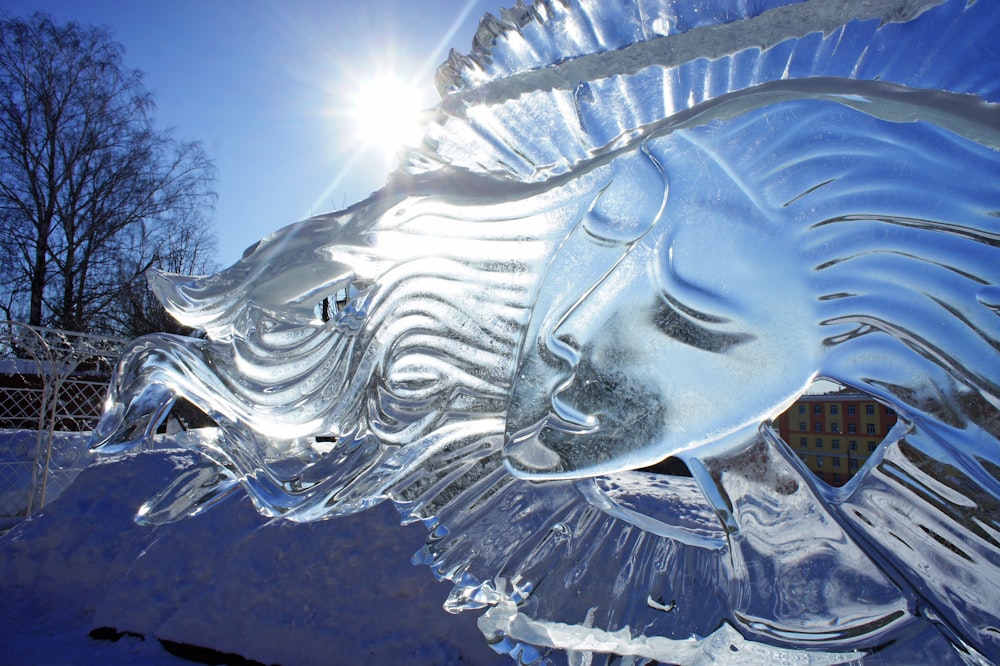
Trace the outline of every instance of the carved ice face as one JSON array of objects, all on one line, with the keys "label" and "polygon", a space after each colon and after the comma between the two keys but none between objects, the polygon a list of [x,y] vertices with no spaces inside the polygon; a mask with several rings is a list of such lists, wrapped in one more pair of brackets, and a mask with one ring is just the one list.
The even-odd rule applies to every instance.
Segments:
[{"label": "carved ice face", "polygon": [[[591,283],[561,269],[567,258],[556,256],[541,289],[573,292],[572,278],[577,278],[579,298],[555,312],[537,314],[543,322],[528,343],[512,392],[505,451],[508,465],[515,474],[529,478],[574,478],[641,467],[758,424],[803,391],[812,378],[819,348],[808,324],[815,321],[804,286],[789,269],[799,263],[776,220],[714,162],[693,147],[673,140],[668,149],[660,152],[670,187],[669,199],[657,225],[635,242],[605,274],[602,266],[592,266],[599,279]],[[563,252],[587,255],[580,240],[565,244]],[[705,192],[705,182],[731,183],[732,187]]]}]

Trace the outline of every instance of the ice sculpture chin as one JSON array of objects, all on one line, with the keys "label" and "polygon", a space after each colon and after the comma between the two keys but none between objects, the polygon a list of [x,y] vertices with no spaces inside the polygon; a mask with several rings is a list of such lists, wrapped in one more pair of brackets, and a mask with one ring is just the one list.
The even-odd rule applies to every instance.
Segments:
[{"label": "ice sculpture chin", "polygon": [[[143,522],[166,522],[197,514],[240,487],[265,514],[306,522],[355,512],[387,499],[431,532],[417,559],[454,584],[449,610],[487,609],[479,624],[494,647],[524,662],[590,658],[691,663],[708,660],[839,662],[872,658],[983,664],[1000,656],[1000,449],[997,442],[1000,321],[1000,14],[985,1],[887,0],[859,3],[795,2],[543,1],[484,19],[470,56],[453,55],[438,73],[442,100],[425,129],[424,146],[409,153],[384,190],[347,209],[285,227],[248,250],[240,262],[211,277],[151,276],[157,296],[177,319],[204,332],[198,339],[158,335],[137,339],[122,359],[94,445],[104,451],[143,446],[179,397],[196,405],[222,428],[203,472],[178,479],[142,507]],[[770,422],[821,376],[869,394],[900,414],[899,425],[843,489],[823,485],[781,439]]]}]

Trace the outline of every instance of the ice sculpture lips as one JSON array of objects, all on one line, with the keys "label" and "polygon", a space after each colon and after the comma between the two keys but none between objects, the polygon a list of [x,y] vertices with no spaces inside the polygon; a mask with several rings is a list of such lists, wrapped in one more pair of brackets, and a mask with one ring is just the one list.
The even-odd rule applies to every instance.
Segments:
[{"label": "ice sculpture lips", "polygon": [[[634,450],[649,446],[659,439],[658,431],[666,424],[666,403],[658,400],[654,388],[635,381],[626,382],[622,374],[597,368],[584,356],[568,379],[559,382],[551,394],[544,399],[549,406],[541,419],[515,410],[508,414],[504,456],[509,470],[517,476],[533,479],[574,479],[633,468],[647,463],[633,460]],[[523,404],[531,401],[518,381],[514,386],[512,401]]]},{"label": "ice sculpture lips", "polygon": [[600,421],[597,417],[586,414],[568,405],[565,401],[561,400],[558,394],[552,398],[552,406],[554,410],[546,420],[546,426],[571,434],[587,434],[597,432],[600,427]]},{"label": "ice sculpture lips", "polygon": [[[562,456],[548,444],[553,438],[561,437],[558,433],[573,436],[596,433],[600,428],[599,418],[584,414],[568,406],[555,395],[551,401],[552,410],[544,418],[529,426],[518,429],[512,434],[507,436],[504,447],[504,455],[508,469],[516,476],[526,473],[553,472],[570,472],[569,478],[575,478],[579,474],[572,474],[573,470],[565,469]],[[517,427],[508,420],[508,429]]]}]

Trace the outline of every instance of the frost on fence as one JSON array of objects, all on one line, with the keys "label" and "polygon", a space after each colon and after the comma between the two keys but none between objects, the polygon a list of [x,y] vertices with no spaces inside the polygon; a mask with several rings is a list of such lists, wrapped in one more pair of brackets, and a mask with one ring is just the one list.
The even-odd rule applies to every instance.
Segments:
[{"label": "frost on fence", "polygon": [[[437,76],[442,99],[426,126],[422,148],[410,152],[382,192],[345,210],[286,227],[256,244],[233,266],[210,278],[153,275],[156,294],[178,319],[207,333],[203,340],[160,335],[139,339],[123,356],[95,443],[113,451],[145,442],[179,396],[199,406],[223,428],[224,438],[203,450],[212,466],[176,481],[141,508],[142,521],[166,522],[197,513],[241,486],[263,513],[305,522],[356,512],[388,498],[431,533],[417,559],[454,583],[450,610],[487,608],[479,624],[495,647],[525,661],[601,654],[680,663],[708,660],[841,662],[850,659],[981,661],[1000,657],[1000,448],[997,443],[1000,367],[1000,14],[991,2],[956,0],[602,2],[546,0],[484,19],[470,56],[452,55]],[[850,484],[836,489],[819,482],[781,440],[770,422],[822,376],[895,408],[899,422]],[[318,318],[316,305],[329,297],[338,303],[327,322]]]}]

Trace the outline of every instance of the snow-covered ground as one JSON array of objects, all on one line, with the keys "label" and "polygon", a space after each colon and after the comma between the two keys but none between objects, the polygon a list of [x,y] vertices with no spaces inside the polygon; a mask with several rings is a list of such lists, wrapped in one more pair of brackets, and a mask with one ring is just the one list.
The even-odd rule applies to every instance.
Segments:
[{"label": "snow-covered ground", "polygon": [[[426,533],[418,526],[400,527],[395,509],[385,504],[357,515],[306,525],[260,517],[240,491],[203,515],[154,528],[133,522],[138,506],[176,477],[178,469],[203,464],[197,454],[172,448],[90,464],[56,500],[0,538],[0,664],[172,664],[191,663],[168,652],[160,641],[205,647],[268,664],[406,663],[423,664],[509,664],[511,659],[489,650],[472,614],[449,615],[441,607],[451,585],[435,581],[429,569],[410,565],[410,557],[422,544]],[[124,633],[117,642],[88,637],[94,629],[109,635]]]}]

